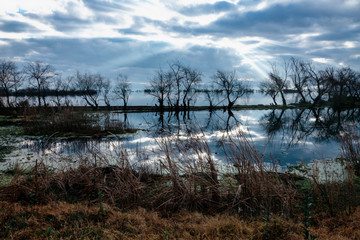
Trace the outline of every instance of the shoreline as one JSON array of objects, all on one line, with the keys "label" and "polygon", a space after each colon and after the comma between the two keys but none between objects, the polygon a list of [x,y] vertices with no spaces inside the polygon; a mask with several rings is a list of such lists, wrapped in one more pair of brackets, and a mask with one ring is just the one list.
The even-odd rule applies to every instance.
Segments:
[{"label": "shoreline", "polygon": [[[62,107],[54,106],[42,107],[40,108],[36,106],[32,106],[30,107],[25,107],[28,109],[52,110],[57,111],[55,110],[71,109],[77,111],[85,111],[89,110],[94,111],[111,111],[134,112],[176,112],[199,111],[215,111],[220,110],[227,111],[229,107],[225,106],[212,106],[214,107],[206,106],[195,106],[185,107],[181,106],[177,108],[170,106],[164,106],[162,110],[159,106],[128,106],[125,108],[122,106],[100,106],[96,108],[89,106],[60,106]],[[283,105],[269,105],[259,104],[257,105],[236,105],[232,106],[230,110],[258,110],[287,109],[304,109],[319,108],[332,107],[329,105],[316,106],[295,104]],[[12,110],[21,110],[21,108],[2,108],[0,110],[4,110],[0,115],[7,115],[6,112],[7,110],[9,114]],[[344,105],[344,109],[349,108],[356,108],[360,107],[359,105],[349,107],[345,106]]]}]

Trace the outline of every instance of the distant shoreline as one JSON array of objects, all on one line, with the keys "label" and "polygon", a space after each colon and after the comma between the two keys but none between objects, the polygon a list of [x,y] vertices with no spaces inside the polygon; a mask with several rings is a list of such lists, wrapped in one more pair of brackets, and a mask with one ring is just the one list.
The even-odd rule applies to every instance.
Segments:
[{"label": "distant shoreline", "polygon": [[[221,110],[225,111],[229,110],[227,106],[194,106],[186,107],[180,106],[177,108],[173,106],[163,106],[162,110],[159,106],[150,106],[127,106],[125,109],[124,106],[99,106],[96,108],[89,106],[53,106],[41,107],[41,109],[55,110],[71,109],[75,111],[120,111],[125,113],[148,112],[171,112],[204,111],[217,111]],[[275,105],[271,104],[271,105],[260,104],[254,105],[236,105],[232,106],[230,110],[234,111],[239,110],[273,110],[278,109],[282,110],[291,109],[304,109],[334,107],[332,104],[326,103],[321,105],[301,104]],[[359,108],[360,106],[360,102],[352,105],[343,105],[340,109],[346,109]],[[40,108],[37,106],[31,106],[27,109],[35,109]],[[17,108],[2,108],[4,110],[19,109]],[[6,114],[4,111],[1,115]]]},{"label": "distant shoreline", "polygon": [[[83,110],[106,111],[143,112],[161,112],[161,108],[158,106],[128,106],[125,108],[122,106],[99,106],[95,109],[90,106],[69,106],[71,107],[62,106],[61,109],[71,108],[74,110],[79,110],[79,111]],[[299,109],[320,108],[331,107],[331,105],[325,104],[320,106],[320,105],[315,106],[309,105],[298,104],[280,105],[270,105],[259,104],[255,105],[235,105],[231,107],[231,110],[261,110],[284,109]],[[191,111],[201,111],[208,110],[206,111],[224,110],[224,111],[228,110],[227,106],[212,106],[214,107],[206,106],[197,106],[183,107],[181,106],[177,108],[172,106],[163,106],[162,112],[176,112],[176,109],[178,112]],[[351,108],[356,108],[360,107],[360,104],[356,104],[355,106],[344,106],[344,108],[350,107]],[[48,109],[56,109],[60,107],[54,106],[49,106]],[[35,105],[33,108],[37,108]]]}]

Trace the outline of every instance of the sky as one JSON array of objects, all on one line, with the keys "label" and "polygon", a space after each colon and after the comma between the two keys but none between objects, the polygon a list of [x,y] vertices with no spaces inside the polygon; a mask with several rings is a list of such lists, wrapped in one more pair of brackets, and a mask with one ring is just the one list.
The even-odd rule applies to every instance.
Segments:
[{"label": "sky", "polygon": [[167,64],[177,60],[202,72],[204,82],[210,81],[217,69],[226,70],[236,69],[239,78],[256,83],[265,79],[271,63],[291,56],[314,62],[321,67],[329,65],[337,67],[347,66],[360,71],[360,0],[240,0],[236,1],[198,0],[70,0],[0,0],[0,59],[11,60],[21,65],[34,61],[39,61],[53,65],[58,72],[65,76],[73,74],[77,71],[92,73],[99,73],[110,79],[115,79],[118,73],[127,74],[129,79],[138,88],[146,87],[157,69],[167,69]]}]

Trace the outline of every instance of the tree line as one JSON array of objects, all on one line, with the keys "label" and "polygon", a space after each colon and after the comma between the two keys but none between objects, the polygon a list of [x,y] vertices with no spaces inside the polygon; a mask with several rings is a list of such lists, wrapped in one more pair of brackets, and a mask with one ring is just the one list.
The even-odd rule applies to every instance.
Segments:
[{"label": "tree line", "polygon": [[291,57],[289,60],[284,60],[283,64],[279,67],[276,63],[271,65],[271,70],[268,74],[268,78],[261,83],[260,86],[261,91],[272,98],[275,105],[278,105],[277,100],[280,96],[283,105],[287,105],[285,93],[290,91],[298,94],[300,103],[316,106],[326,102],[330,103],[333,105],[340,106],[344,104],[354,104],[360,100],[360,74],[349,67],[336,68],[332,66],[329,66],[323,69],[316,69],[315,65],[311,62],[308,62],[298,58]]},{"label": "tree line", "polygon": [[185,110],[192,105],[195,101],[197,93],[202,92],[207,100],[211,109],[222,102],[230,109],[235,104],[237,100],[251,90],[244,81],[240,81],[235,70],[229,71],[218,70],[212,77],[211,85],[201,89],[202,83],[202,73],[198,70],[185,65],[178,61],[176,61],[168,64],[168,69],[166,70],[161,69],[156,72],[150,82],[150,88],[145,90],[146,93],[154,97],[159,105],[160,109],[163,109],[165,103],[176,111],[179,111],[180,108]]},{"label": "tree line", "polygon": [[[100,74],[85,73],[77,72],[73,75],[66,78],[57,73],[52,65],[40,62],[31,62],[24,65],[21,70],[13,61],[1,60],[0,66],[0,107],[17,107],[25,101],[18,101],[18,97],[31,96],[37,98],[37,107],[46,107],[51,104],[58,106],[68,106],[72,104],[67,96],[80,96],[88,106],[97,109],[101,102],[110,108],[112,98],[120,99],[126,109],[131,91],[131,83],[127,75],[118,74],[115,80],[111,81]],[[296,93],[299,99],[297,103],[315,106],[328,102],[340,105],[345,104],[353,104],[360,100],[360,74],[348,67],[337,68],[330,66],[318,70],[313,63],[292,57],[280,65],[273,63],[266,79],[260,83],[260,90],[263,94],[271,97],[276,106],[280,98],[283,105],[287,105],[285,94],[290,92]],[[184,64],[179,61],[174,61],[167,64],[167,69],[158,69],[153,75],[149,83],[149,87],[143,91],[153,97],[161,112],[166,105],[175,111],[186,110],[195,103],[198,94],[203,94],[211,111],[216,105],[221,105],[230,110],[234,106],[238,99],[253,91],[244,80],[239,79],[236,70],[227,71],[217,70],[211,77],[211,82],[205,86],[202,80],[203,74],[198,70]],[[48,96],[53,96],[52,103],[48,102]]]},{"label": "tree line", "polygon": [[[127,76],[120,74],[117,77],[114,88],[111,86],[111,82],[98,73],[94,74],[76,72],[75,74],[64,79],[61,74],[57,73],[52,65],[40,62],[31,62],[24,65],[21,70],[13,61],[5,60],[0,61],[0,97],[0,107],[4,107],[13,108],[28,104],[28,100],[18,100],[19,97],[36,97],[38,107],[46,107],[50,105],[63,106],[70,106],[71,102],[67,96],[81,96],[87,105],[95,109],[99,107],[100,101],[104,101],[105,106],[110,106],[110,93],[112,93],[118,98],[123,100],[126,107],[131,90]],[[53,96],[51,104],[48,100],[49,96]]]}]

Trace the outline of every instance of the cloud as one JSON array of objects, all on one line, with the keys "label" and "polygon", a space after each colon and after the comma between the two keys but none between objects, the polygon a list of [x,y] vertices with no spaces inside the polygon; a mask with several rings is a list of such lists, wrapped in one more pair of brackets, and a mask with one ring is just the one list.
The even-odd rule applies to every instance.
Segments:
[{"label": "cloud", "polygon": [[27,23],[22,22],[18,21],[14,21],[4,20],[0,23],[0,31],[13,33],[30,32],[35,32],[39,31],[38,29]]},{"label": "cloud", "polygon": [[[309,8],[309,2],[305,1],[297,3],[284,5],[277,4],[259,11],[251,11],[243,13],[233,12],[222,17],[205,28],[213,34],[217,33],[226,35],[230,34],[240,36],[264,36],[277,39],[285,36],[288,34],[297,34],[347,28],[354,23],[358,23],[360,19],[359,14],[355,11],[347,9],[341,9],[341,7],[334,7],[330,9],[324,5],[319,5],[313,4]],[[205,32],[203,28],[201,32]]]},{"label": "cloud", "polygon": [[327,63],[348,65],[356,69],[360,68],[359,48],[360,30],[360,2],[352,0],[266,0],[254,1],[250,0],[234,1],[194,1],[136,0],[113,1],[107,0],[89,0],[85,1],[69,0],[60,1],[40,0],[32,5],[25,1],[12,0],[0,10],[0,50],[3,56],[23,61],[41,60],[53,64],[58,70],[70,73],[76,70],[101,72],[110,75],[119,70],[136,71],[137,81],[141,82],[155,70],[173,59],[178,59],[202,71],[209,77],[217,68],[228,70],[236,67],[241,78],[252,78],[261,80],[266,74],[269,62],[283,57],[296,56],[308,60],[326,59]]},{"label": "cloud", "polygon": [[179,12],[180,13],[186,16],[192,16],[205,15],[230,11],[236,7],[237,6],[233,4],[225,1],[221,1],[211,4],[202,4],[189,6],[183,7],[178,10]]},{"label": "cloud", "polygon": [[123,3],[131,3],[131,1],[120,1],[122,2],[107,1],[99,0],[101,1],[95,0],[87,0],[85,1],[84,2],[85,6],[97,12],[102,12],[106,14],[110,12],[112,12],[118,10],[130,11],[132,9]]},{"label": "cloud", "polygon": [[327,64],[331,63],[331,59],[323,58],[312,58],[313,61],[316,62]]},{"label": "cloud", "polygon": [[360,25],[351,26],[341,25],[343,26],[339,26],[336,30],[329,30],[326,32],[312,38],[313,41],[346,41],[350,39],[360,39]]},{"label": "cloud", "polygon": [[[114,78],[118,72],[126,69],[125,73],[133,78],[133,75],[140,77],[132,80],[139,83],[148,80],[157,69],[162,68],[166,69],[168,62],[178,60],[203,72],[207,79],[215,72],[217,68],[230,69],[234,64],[238,63],[237,58],[227,51],[218,49],[202,47],[193,47],[186,51],[177,50],[173,48],[169,48],[170,45],[164,42],[149,42],[135,41],[131,39],[66,39],[30,39],[19,41],[15,40],[11,41],[5,46],[0,45],[0,51],[4,53],[3,57],[15,58],[23,63],[30,61],[40,61],[52,64],[57,70],[64,73],[64,76],[72,74],[78,70],[82,72],[99,72],[110,78]],[[136,73],[128,69],[136,69]]]}]

